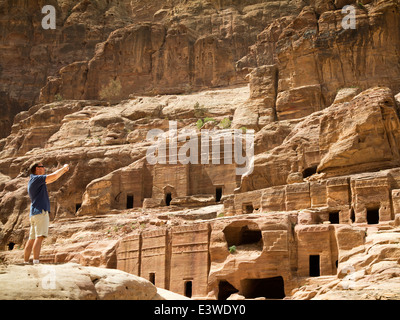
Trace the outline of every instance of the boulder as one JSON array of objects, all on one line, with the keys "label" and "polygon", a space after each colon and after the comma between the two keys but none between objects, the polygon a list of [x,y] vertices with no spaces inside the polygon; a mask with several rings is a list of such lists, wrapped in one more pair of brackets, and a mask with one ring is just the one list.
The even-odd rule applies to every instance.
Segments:
[{"label": "boulder", "polygon": [[36,265],[15,265],[1,266],[0,281],[0,286],[2,289],[0,295],[1,299],[12,300],[21,300],[35,299],[46,300],[50,299],[71,300],[150,300],[156,297],[157,293],[157,288],[147,280],[124,272],[119,270],[98,268],[94,267],[83,267],[77,264],[71,263],[57,265],[48,265],[44,264]]}]

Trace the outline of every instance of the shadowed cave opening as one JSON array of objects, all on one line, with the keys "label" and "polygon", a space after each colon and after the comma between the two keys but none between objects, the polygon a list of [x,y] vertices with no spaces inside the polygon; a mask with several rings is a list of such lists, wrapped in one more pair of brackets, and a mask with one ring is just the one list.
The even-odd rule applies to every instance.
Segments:
[{"label": "shadowed cave opening", "polygon": [[231,295],[238,292],[238,289],[237,289],[227,281],[226,280],[222,280],[219,282],[218,289],[218,300],[226,300]]},{"label": "shadowed cave opening", "polygon": [[306,178],[312,176],[312,175],[317,173],[317,167],[316,165],[305,169],[303,172],[303,178]]},{"label": "shadowed cave opening", "polygon": [[251,298],[264,297],[268,299],[283,299],[285,296],[284,285],[284,281],[281,275],[276,277],[265,278],[255,279],[247,279],[241,280],[241,291],[240,293],[248,299]]},{"label": "shadowed cave opening", "polygon": [[256,244],[258,249],[262,250],[263,245],[262,238],[262,234],[257,224],[252,223],[245,225],[239,225],[231,224],[224,228],[223,232],[228,245],[228,248],[234,245],[236,246],[250,244]]}]

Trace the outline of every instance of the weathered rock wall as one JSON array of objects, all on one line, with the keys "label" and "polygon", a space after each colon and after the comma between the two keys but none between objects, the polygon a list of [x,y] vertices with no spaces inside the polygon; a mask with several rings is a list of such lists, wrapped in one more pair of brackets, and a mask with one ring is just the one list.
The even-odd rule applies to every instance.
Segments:
[{"label": "weathered rock wall", "polygon": [[[0,5],[2,33],[1,38],[0,96],[2,109],[0,137],[6,137],[9,133],[15,115],[22,111],[27,110],[39,101],[40,89],[45,86],[42,92],[43,101],[52,101],[56,99],[78,99],[100,95],[98,91],[117,75],[125,86],[126,79],[131,84],[136,84],[129,90],[124,86],[123,96],[146,89],[148,93],[157,91],[170,92],[188,92],[191,88],[190,82],[196,79],[196,85],[201,87],[221,85],[234,82],[234,62],[246,54],[248,46],[253,44],[258,33],[273,19],[282,15],[297,13],[301,9],[296,1],[286,2],[243,1],[223,2],[198,1],[189,3],[180,1],[130,1],[126,0],[117,2],[99,1],[94,3],[87,1],[31,1],[26,0],[16,2],[2,1]],[[130,29],[139,27],[140,23],[149,23],[156,28],[158,23],[164,25],[152,35],[165,43],[159,51],[142,51],[145,47],[139,41],[134,45],[128,41],[126,48],[122,42],[133,36]],[[56,30],[44,30],[40,25],[45,15],[41,12],[43,5],[53,5],[56,10]],[[148,64],[143,70],[137,70],[129,76],[126,68],[133,65],[128,56],[132,50],[136,52],[136,64],[144,61],[151,62],[150,69]],[[112,31],[116,31],[107,42],[109,47],[96,52],[97,43],[102,47]],[[108,60],[113,58],[113,69],[107,71]],[[89,61],[94,59],[93,63],[89,67]],[[193,73],[197,64],[195,79]],[[139,76],[141,81],[133,80]],[[181,71],[172,76],[179,68]],[[143,86],[143,81],[150,82]]]},{"label": "weathered rock wall", "polygon": [[[365,91],[355,97],[351,101],[333,105],[319,112],[316,112],[292,125],[292,129],[280,145],[270,144],[271,149],[266,150],[262,137],[256,138],[263,147],[263,152],[255,156],[254,169],[252,174],[242,179],[241,190],[246,191],[254,190],[287,183],[300,182],[304,178],[314,173],[319,173],[326,177],[335,176],[394,167],[399,166],[399,119],[397,115],[398,109],[392,91],[386,88],[374,88]],[[266,131],[260,131],[257,135],[262,136]]]},{"label": "weathered rock wall", "polygon": [[[29,200],[26,190],[29,165],[42,160],[50,173],[66,162],[72,167],[67,176],[49,186],[51,202],[51,233],[42,251],[42,261],[49,263],[77,262],[83,265],[122,269],[142,276],[162,287],[190,296],[224,299],[234,294],[249,297],[281,298],[289,295],[311,277],[338,281],[349,253],[356,256],[355,267],[359,278],[386,270],[396,278],[397,237],[389,233],[400,221],[399,129],[398,42],[399,10],[397,1],[364,1],[356,7],[357,30],[344,30],[340,24],[343,15],[339,8],[356,1],[250,1],[141,2],[120,1],[120,6],[99,2],[82,1],[71,8],[64,24],[53,33],[58,41],[51,48],[38,36],[48,55],[61,50],[62,63],[55,63],[41,96],[44,102],[16,115],[9,137],[0,140],[0,248],[7,250],[2,256],[22,254],[14,249],[27,243]],[[145,140],[150,129],[160,129],[169,137],[173,120],[185,143],[184,130],[214,130],[220,135],[239,129],[244,132],[256,130],[254,170],[243,178],[235,172],[236,164],[149,164],[145,157],[153,141]],[[388,247],[370,253],[368,235],[388,231]],[[8,39],[6,55],[19,43],[16,39],[32,39],[21,34],[12,37],[13,25],[4,29]],[[69,46],[75,27],[85,44],[74,55]],[[297,297],[308,298],[318,293],[306,286],[297,292]],[[35,94],[36,82],[27,75],[27,95]],[[191,91],[239,83],[239,86],[196,92]],[[4,12],[14,12],[9,2],[0,2]],[[36,48],[30,40],[20,45],[22,49]],[[24,21],[29,3],[21,1]],[[222,159],[222,149],[211,156],[212,160]],[[275,287],[278,291],[263,291],[259,288]],[[107,84],[114,85],[104,96]],[[380,264],[380,255],[389,261]],[[388,277],[381,278],[395,287]],[[42,75],[47,72],[31,68]]]},{"label": "weathered rock wall", "polygon": [[[119,8],[104,1],[98,1],[94,4],[88,1],[33,1],[26,0],[22,1],[0,1],[1,45],[0,62],[0,92],[1,118],[0,137],[6,137],[10,131],[14,116],[20,112],[27,110],[39,101],[40,89],[47,83],[47,77],[52,76],[62,67],[78,61],[88,60],[93,55],[96,44],[105,40],[110,32],[127,24],[131,17],[126,7],[130,1],[122,1]],[[56,29],[44,30],[41,25],[42,19],[46,16],[41,12],[44,5],[53,5],[56,10]]]},{"label": "weathered rock wall", "polygon": [[[398,1],[370,1],[364,5],[349,1],[318,12],[315,7],[304,7],[302,11],[297,17],[293,16],[280,18],[271,23],[265,30],[258,35],[258,41],[250,48],[249,53],[239,61],[237,65],[239,70],[268,65],[276,65],[278,72],[278,77],[275,96],[264,95],[270,99],[274,97],[276,117],[280,120],[300,118],[331,105],[339,89],[347,87],[356,87],[362,90],[378,85],[387,86],[396,92],[400,90],[400,73],[397,55],[399,48],[399,33],[400,13]],[[341,6],[349,3],[353,4],[355,29],[343,29],[342,22],[349,11],[342,13]]]},{"label": "weathered rock wall", "polygon": [[[262,297],[276,299],[292,296],[297,299],[309,299],[315,295],[328,292],[326,290],[319,293],[320,286],[298,288],[307,279],[318,280],[320,276],[324,276],[320,282],[332,285],[343,279],[342,286],[346,285],[344,277],[349,273],[350,268],[352,290],[357,286],[356,281],[365,282],[367,278],[373,280],[369,284],[371,293],[386,296],[396,291],[398,285],[392,277],[397,277],[398,269],[394,262],[398,256],[398,237],[391,238],[392,231],[373,233],[368,237],[366,227],[334,224],[302,224],[296,211],[261,214],[244,215],[201,222],[149,232],[140,231],[121,240],[117,252],[117,261],[122,263],[118,267],[162,285],[163,280],[166,289],[194,298],[203,298],[224,300],[235,295],[244,298]],[[375,272],[380,272],[385,269],[393,274],[383,278],[392,285],[390,290],[381,289],[372,276]],[[392,262],[384,266],[378,257],[379,253]],[[153,240],[151,251],[145,243],[150,234]],[[159,262],[148,267],[147,259],[155,259]],[[374,245],[382,246],[373,253],[368,253]],[[369,271],[368,275],[362,273],[366,266]],[[344,297],[354,292],[342,292]]]}]

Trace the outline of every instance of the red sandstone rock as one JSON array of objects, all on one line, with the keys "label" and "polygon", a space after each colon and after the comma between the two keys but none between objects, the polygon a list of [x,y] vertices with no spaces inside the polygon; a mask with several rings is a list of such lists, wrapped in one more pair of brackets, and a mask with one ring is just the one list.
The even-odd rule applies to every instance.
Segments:
[{"label": "red sandstone rock", "polygon": [[[397,67],[398,34],[389,32],[399,21],[397,1],[365,1],[356,8],[358,32],[341,29],[341,7],[352,1],[309,1],[310,6],[299,8],[291,2],[227,1],[199,1],[192,5],[146,1],[141,2],[121,1],[119,5],[83,1],[73,6],[68,1],[62,4],[71,11],[55,36],[65,38],[49,50],[40,36],[27,45],[22,31],[13,35],[11,27],[6,29],[6,57],[14,48],[31,49],[32,68],[25,78],[21,99],[14,100],[19,77],[7,84],[7,78],[17,66],[12,63],[5,73],[2,65],[0,79],[11,95],[4,97],[6,107],[37,95],[45,80],[31,80],[34,74],[52,75],[41,90],[42,103],[16,115],[10,136],[0,141],[0,242],[3,260],[14,262],[21,260],[29,229],[28,214],[30,202],[26,192],[28,166],[40,159],[51,172],[64,163],[70,163],[70,174],[49,187],[52,208],[50,234],[42,250],[42,260],[47,263],[77,262],[82,265],[116,268],[144,277],[162,288],[196,298],[222,299],[233,298],[294,298],[298,299],[344,297],[369,298],[397,298],[398,268],[399,182],[399,71]],[[150,129],[161,129],[167,136],[173,119],[180,138],[186,130],[214,130],[221,136],[235,129],[256,130],[254,171],[246,176],[236,175],[236,163],[184,164],[149,164],[145,157],[151,142],[145,140]],[[48,74],[42,70],[48,62],[44,51],[64,53]],[[76,47],[75,35],[86,44],[74,54],[68,46],[70,40]],[[357,290],[349,293],[345,270],[352,272],[350,280]],[[212,159],[223,159],[223,149],[212,154]],[[238,84],[242,85],[209,90],[210,87]],[[364,287],[371,291],[367,295],[359,293]],[[124,296],[106,293],[111,299]],[[18,19],[27,20],[24,13]]]}]

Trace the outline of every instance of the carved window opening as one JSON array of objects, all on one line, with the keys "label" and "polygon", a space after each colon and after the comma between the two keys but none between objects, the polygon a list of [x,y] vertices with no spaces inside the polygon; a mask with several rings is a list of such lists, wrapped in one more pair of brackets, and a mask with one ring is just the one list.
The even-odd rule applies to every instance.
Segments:
[{"label": "carved window opening", "polygon": [[231,295],[238,292],[238,290],[232,285],[227,281],[223,280],[222,279],[219,283],[218,288],[218,300],[225,300],[231,296],[229,295]]},{"label": "carved window opening", "polygon": [[254,210],[254,208],[252,204],[251,203],[249,204],[243,204],[243,213],[246,214],[252,213]]},{"label": "carved window opening", "polygon": [[268,299],[283,299],[285,296],[284,286],[284,282],[283,277],[280,276],[276,277],[256,279],[247,279],[241,280],[241,291],[240,293],[248,299],[260,297],[264,297]]},{"label": "carved window opening", "polygon": [[154,286],[155,284],[155,274],[156,273],[152,272],[150,273],[149,274],[149,280]]},{"label": "carved window opening", "polygon": [[367,223],[370,224],[378,224],[379,222],[379,208],[374,208],[372,209],[367,209]]},{"label": "carved window opening", "polygon": [[128,209],[132,209],[134,206],[134,196],[132,194],[128,194],[127,197],[127,201],[126,208]]},{"label": "carved window opening", "polygon": [[339,224],[339,211],[335,212],[330,212],[329,215],[329,220],[331,223],[332,224]]},{"label": "carved window opening", "polygon": [[82,204],[81,203],[77,203],[75,206],[75,212],[79,212],[77,211],[81,208]]},{"label": "carved window opening", "polygon": [[310,255],[309,258],[309,276],[312,277],[316,277],[320,276],[320,255]]}]

